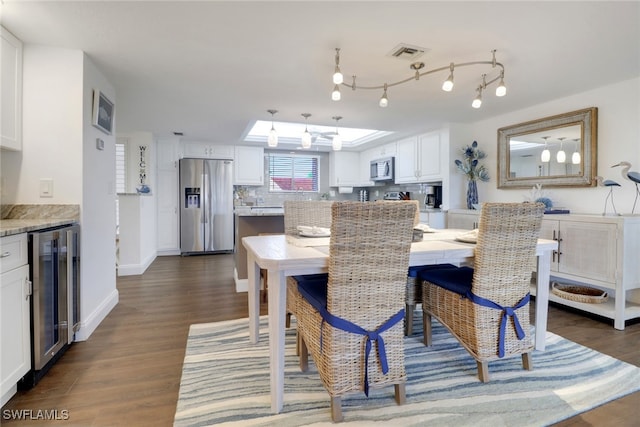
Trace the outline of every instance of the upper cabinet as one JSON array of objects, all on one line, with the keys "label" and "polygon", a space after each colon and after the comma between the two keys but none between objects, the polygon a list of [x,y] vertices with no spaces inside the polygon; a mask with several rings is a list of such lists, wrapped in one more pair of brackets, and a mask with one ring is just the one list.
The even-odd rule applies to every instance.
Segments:
[{"label": "upper cabinet", "polygon": [[360,154],[356,152],[336,151],[330,153],[329,158],[329,185],[333,187],[340,186],[359,186],[363,184],[360,175]]},{"label": "upper cabinet", "polygon": [[234,185],[247,185],[262,186],[264,183],[264,148],[256,146],[235,146]]},{"label": "upper cabinet", "polygon": [[443,150],[440,132],[433,132],[409,138],[397,142],[397,152],[395,162],[395,184],[408,183],[412,183],[442,180],[443,176],[442,158]]},{"label": "upper cabinet", "polygon": [[197,158],[220,159],[227,159],[232,160],[234,157],[234,147],[225,145],[214,144],[202,142],[185,142],[183,148],[183,158]]},{"label": "upper cabinet", "polygon": [[0,148],[18,151],[22,149],[22,42],[14,36],[3,27],[0,27],[1,44],[0,48],[1,76],[1,107]]}]

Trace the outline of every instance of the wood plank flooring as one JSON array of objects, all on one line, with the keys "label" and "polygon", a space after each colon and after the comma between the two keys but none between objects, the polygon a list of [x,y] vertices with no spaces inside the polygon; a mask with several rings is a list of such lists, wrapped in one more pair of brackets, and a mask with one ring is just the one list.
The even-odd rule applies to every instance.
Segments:
[{"label": "wood plank flooring", "polygon": [[[143,275],[118,277],[119,303],[87,341],[74,344],[35,388],[27,392],[19,392],[3,407],[0,424],[22,426],[62,425],[67,426],[171,426],[173,422],[189,325],[247,317],[246,293],[236,293],[233,278],[233,255],[219,255],[182,257],[158,257]],[[614,330],[610,321],[591,319],[582,314],[551,306],[549,316],[549,331],[640,367],[640,323],[631,324],[623,331]],[[640,411],[640,393],[636,393],[563,422],[558,426],[636,426]],[[20,421],[7,419],[9,410],[49,410],[68,411],[68,419],[57,421],[27,420]],[[261,310],[266,314],[266,303]]]}]

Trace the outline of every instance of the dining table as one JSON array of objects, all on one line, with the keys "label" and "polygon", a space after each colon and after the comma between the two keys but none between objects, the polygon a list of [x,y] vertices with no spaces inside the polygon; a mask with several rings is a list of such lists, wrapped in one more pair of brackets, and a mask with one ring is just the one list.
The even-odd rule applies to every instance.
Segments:
[{"label": "dining table", "polygon": [[[257,345],[259,338],[260,306],[260,270],[266,270],[268,284],[268,332],[271,409],[273,413],[281,413],[284,403],[285,322],[286,316],[286,280],[288,276],[327,272],[329,255],[329,245],[330,237],[308,237],[288,235],[249,236],[242,238],[242,243],[247,252],[249,335],[250,342]],[[468,230],[450,229],[440,229],[423,235],[423,240],[411,243],[409,266],[427,265],[431,264],[472,262],[475,244],[470,241],[460,241],[458,236],[467,236]],[[536,350],[544,351],[547,321],[551,256],[558,246],[557,241],[543,239],[539,239],[536,247],[535,324],[534,346]]]}]

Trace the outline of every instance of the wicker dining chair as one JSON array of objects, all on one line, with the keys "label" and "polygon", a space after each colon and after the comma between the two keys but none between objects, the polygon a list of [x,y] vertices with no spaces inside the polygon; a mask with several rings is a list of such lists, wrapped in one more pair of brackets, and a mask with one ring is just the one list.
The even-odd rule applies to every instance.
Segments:
[{"label": "wicker dining chair", "polygon": [[307,370],[308,350],[317,366],[321,381],[331,397],[331,414],[334,422],[342,421],[341,397],[348,393],[363,391],[368,395],[369,388],[378,388],[394,384],[396,403],[404,404],[406,378],[403,341],[404,293],[413,229],[415,206],[407,203],[383,203],[335,202],[332,207],[332,219],[327,280],[322,280],[315,276],[295,276],[291,279],[297,284],[300,297],[297,301],[296,316],[300,336],[300,364],[302,371]]},{"label": "wicker dining chair", "polygon": [[524,369],[533,369],[531,355],[533,348],[529,312],[529,294],[531,273],[535,268],[535,252],[545,205],[537,203],[484,203],[481,212],[473,267],[461,267],[420,272],[419,276],[423,281],[423,321],[424,341],[426,345],[432,345],[431,326],[431,315],[441,322],[477,361],[479,379],[483,382],[489,382],[488,362],[506,357],[521,355]]},{"label": "wicker dining chair", "polygon": [[[288,200],[283,202],[284,212],[284,227],[285,235],[298,236],[298,226],[313,226],[327,228],[331,228],[331,207],[333,202],[330,201]],[[287,312],[286,323],[286,327],[290,327],[290,321],[291,315],[296,315],[297,285],[288,278],[287,283],[286,308]]]}]

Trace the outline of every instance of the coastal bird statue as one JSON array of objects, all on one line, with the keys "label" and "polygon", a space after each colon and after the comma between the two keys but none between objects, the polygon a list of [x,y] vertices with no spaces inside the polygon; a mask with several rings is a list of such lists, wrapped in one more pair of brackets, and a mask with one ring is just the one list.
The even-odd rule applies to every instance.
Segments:
[{"label": "coastal bird statue", "polygon": [[635,183],[636,189],[636,194],[632,210],[632,215],[634,213],[636,205],[638,200],[638,196],[640,195],[640,186],[639,188],[640,180],[640,172],[634,171],[630,171],[631,163],[623,161],[611,167],[621,167],[622,169],[621,171],[623,178],[631,181]]},{"label": "coastal bird statue", "polygon": [[602,176],[596,176],[595,178],[597,182],[598,186],[605,187],[609,187],[609,192],[605,200],[604,206],[604,210],[602,215],[605,216],[606,214],[608,201],[611,199],[612,208],[615,215],[619,215],[617,212],[614,202],[613,195],[613,187],[620,187],[620,184],[612,180],[604,180]]}]

